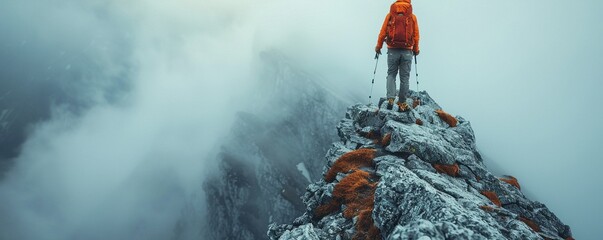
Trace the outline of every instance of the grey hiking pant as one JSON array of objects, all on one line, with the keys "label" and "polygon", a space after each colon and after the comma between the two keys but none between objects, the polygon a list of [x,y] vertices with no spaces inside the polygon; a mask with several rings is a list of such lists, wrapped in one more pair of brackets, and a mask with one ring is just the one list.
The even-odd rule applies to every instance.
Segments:
[{"label": "grey hiking pant", "polygon": [[388,48],[388,74],[386,83],[387,95],[388,99],[396,97],[396,76],[399,71],[400,79],[400,87],[398,95],[400,102],[405,102],[407,94],[409,90],[409,82],[412,60],[413,54],[411,50],[395,48]]}]

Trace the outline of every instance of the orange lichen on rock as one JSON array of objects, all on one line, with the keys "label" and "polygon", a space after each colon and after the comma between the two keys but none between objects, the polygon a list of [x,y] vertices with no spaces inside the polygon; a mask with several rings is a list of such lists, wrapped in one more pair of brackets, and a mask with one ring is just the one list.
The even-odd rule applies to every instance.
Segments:
[{"label": "orange lichen on rock", "polygon": [[459,175],[460,169],[457,163],[451,165],[441,164],[432,164],[432,165],[436,170],[436,171],[440,173],[444,173],[451,176],[455,177]]},{"label": "orange lichen on rock", "polygon": [[492,191],[482,191],[481,194],[485,196],[496,205],[499,207],[503,206],[502,205],[496,193]]},{"label": "orange lichen on rock", "polygon": [[413,102],[413,109],[420,105],[421,102],[420,99],[416,98]]},{"label": "orange lichen on rock", "polygon": [[376,183],[372,183],[369,181],[370,177],[370,173],[359,170],[348,175],[339,182],[335,187],[333,191],[333,196],[338,199],[340,199],[342,203],[346,204],[346,208],[343,213],[344,217],[351,218],[356,215],[362,210],[372,208],[374,204],[374,192],[376,188]]},{"label": "orange lichen on rock", "polygon": [[344,217],[351,218],[357,215],[362,210],[370,208],[372,209],[374,204],[374,192],[376,188],[376,183],[369,181],[371,175],[365,171],[359,170],[349,174],[345,177],[337,184],[335,186],[333,192],[333,198],[331,201],[316,208],[314,212],[314,217],[319,219],[340,209],[342,204],[346,204],[346,208],[343,213]]},{"label": "orange lichen on rock", "polygon": [[521,190],[521,188],[516,178],[511,176],[507,176],[499,178],[500,180],[505,182],[511,185],[516,187],[517,189]]},{"label": "orange lichen on rock", "polygon": [[371,131],[367,133],[366,138],[371,139],[376,139],[380,138],[379,134],[374,131]]},{"label": "orange lichen on rock", "polygon": [[372,213],[374,206],[374,194],[378,183],[371,181],[371,174],[365,171],[357,170],[343,178],[334,188],[333,193],[333,199],[327,204],[319,206],[314,213],[314,217],[319,219],[340,209],[342,204],[346,206],[343,212],[343,216],[349,220],[357,216],[358,218],[355,225],[356,231],[353,239],[380,239],[380,231],[375,225],[372,217]]},{"label": "orange lichen on rock", "polygon": [[366,209],[360,212],[355,226],[356,228],[356,232],[352,239],[354,240],[375,239],[381,239],[379,227],[378,229],[375,225],[372,216],[372,212],[373,208],[369,208],[371,209]]},{"label": "orange lichen on rock", "polygon": [[332,195],[346,205],[343,214],[344,217],[350,219],[358,215],[358,218],[356,224],[356,233],[352,239],[376,239],[380,236],[379,229],[374,224],[372,217],[372,211],[374,207],[374,194],[378,183],[370,181],[371,175],[367,172],[360,170],[350,174],[340,181],[335,187]]},{"label": "orange lichen on rock", "polygon": [[314,211],[314,218],[317,219],[321,219],[326,216],[334,212],[338,211],[341,207],[341,203],[336,199],[332,199],[331,201],[326,204],[317,207]]},{"label": "orange lichen on rock", "polygon": [[435,111],[439,117],[451,127],[456,127],[458,123],[458,121],[456,118],[449,114],[445,112],[441,109]]},{"label": "orange lichen on rock", "polygon": [[419,125],[423,126],[421,125],[423,125],[423,121],[422,120],[417,118],[416,120],[416,124]]},{"label": "orange lichen on rock", "polygon": [[385,135],[381,140],[381,145],[384,147],[388,146],[390,144],[391,140],[391,133],[389,133]]},{"label": "orange lichen on rock", "polygon": [[370,139],[380,139],[381,137],[380,133],[377,131],[372,130],[368,132],[357,131],[357,133],[363,137]]},{"label": "orange lichen on rock", "polygon": [[359,149],[347,153],[342,155],[333,165],[329,170],[325,176],[325,181],[330,182],[334,181],[337,173],[341,172],[346,173],[352,170],[356,170],[362,167],[367,167],[374,166],[375,150],[373,149]]},{"label": "orange lichen on rock", "polygon": [[519,220],[523,222],[529,227],[536,232],[540,232],[540,227],[535,223],[531,220],[527,218],[521,216],[520,215]]}]

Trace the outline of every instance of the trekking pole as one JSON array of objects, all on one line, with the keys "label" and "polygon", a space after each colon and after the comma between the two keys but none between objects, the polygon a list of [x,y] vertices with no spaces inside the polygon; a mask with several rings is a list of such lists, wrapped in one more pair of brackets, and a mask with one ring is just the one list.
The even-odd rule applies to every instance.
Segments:
[{"label": "trekking pole", "polygon": [[374,70],[374,74],[372,79],[370,95],[369,96],[369,104],[370,104],[372,97],[372,93],[374,84],[374,80],[376,75],[377,64],[378,66],[379,53],[377,53],[375,54],[376,64]]},{"label": "trekking pole", "polygon": [[415,65],[416,80],[417,86],[417,94],[419,91],[419,82],[418,77],[417,62],[417,55],[414,55]]}]

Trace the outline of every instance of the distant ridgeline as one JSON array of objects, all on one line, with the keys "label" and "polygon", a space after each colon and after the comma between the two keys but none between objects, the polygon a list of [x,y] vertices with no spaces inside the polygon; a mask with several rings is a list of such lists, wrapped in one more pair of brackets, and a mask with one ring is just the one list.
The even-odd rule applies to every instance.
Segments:
[{"label": "distant ridgeline", "polygon": [[410,111],[400,112],[395,108],[387,111],[385,102],[381,107],[373,105],[354,105],[349,108],[345,117],[337,126],[341,141],[334,143],[326,156],[326,166],[323,171],[323,178],[309,185],[303,199],[306,208],[305,213],[290,224],[281,225],[271,224],[268,233],[269,239],[418,239],[425,236],[434,239],[573,239],[570,228],[559,220],[544,204],[526,199],[516,178],[509,176],[496,177],[487,170],[476,147],[474,134],[469,122],[461,117],[455,117],[443,111],[435,101],[425,92],[411,92],[412,104]]}]

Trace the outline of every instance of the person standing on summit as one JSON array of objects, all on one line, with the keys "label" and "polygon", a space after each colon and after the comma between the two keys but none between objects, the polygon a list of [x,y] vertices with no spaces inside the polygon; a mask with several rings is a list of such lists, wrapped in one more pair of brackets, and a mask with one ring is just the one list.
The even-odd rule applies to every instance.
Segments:
[{"label": "person standing on summit", "polygon": [[407,94],[409,90],[409,83],[410,73],[413,55],[419,55],[419,32],[417,19],[412,10],[411,0],[397,0],[390,6],[390,11],[386,16],[378,37],[377,45],[375,48],[376,54],[381,54],[381,50],[384,40],[387,44],[388,52],[388,72],[386,84],[388,105],[387,108],[391,110],[396,96],[396,76],[399,71],[400,78],[400,87],[398,95],[398,103],[399,111],[405,111],[409,109],[406,99]]}]

